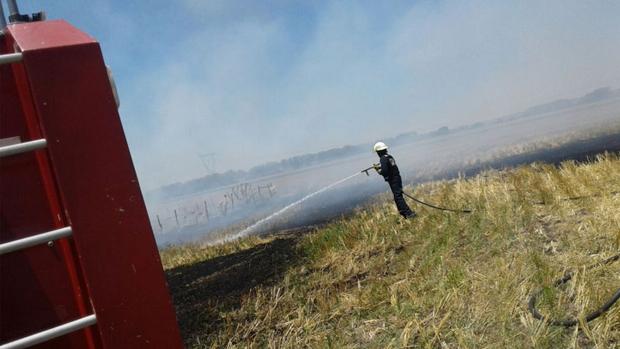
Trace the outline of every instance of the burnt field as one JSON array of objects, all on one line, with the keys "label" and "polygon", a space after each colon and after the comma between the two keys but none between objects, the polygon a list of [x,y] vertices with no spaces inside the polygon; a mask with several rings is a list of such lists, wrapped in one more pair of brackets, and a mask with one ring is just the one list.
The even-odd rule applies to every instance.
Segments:
[{"label": "burnt field", "polygon": [[[530,150],[519,149],[496,151],[477,157],[464,157],[458,161],[448,158],[433,162],[429,161],[425,164],[421,161],[414,165],[407,164],[406,158],[401,157],[403,178],[403,185],[414,185],[426,182],[472,176],[485,170],[510,168],[534,162],[544,162],[556,165],[569,160],[580,162],[587,161],[596,155],[605,152],[620,152],[620,131],[591,138],[568,140],[564,139],[559,145],[539,144],[532,146]],[[371,202],[374,195],[384,192],[389,192],[389,188],[379,175],[371,173],[371,177],[361,174],[349,182],[322,193],[288,210],[284,214],[266,222],[253,231],[258,234],[267,234],[290,230],[297,230],[308,226],[319,225],[350,214],[357,207],[361,207]],[[274,212],[305,195],[314,187],[309,187],[296,194],[291,194],[247,211],[240,210],[209,225],[189,225],[177,231],[169,232],[164,240],[167,244],[191,240],[209,243],[217,242],[223,237],[238,232],[245,227]],[[300,178],[282,177],[288,184],[314,177],[303,172]],[[348,166],[351,172],[367,163],[355,158]],[[330,169],[319,168],[308,171],[320,173]],[[409,202],[414,210],[417,203]]]},{"label": "burnt field", "polygon": [[[432,175],[424,176],[415,176],[409,179],[405,176],[403,185],[414,185],[430,181],[450,179],[473,176],[483,171],[491,169],[505,169],[535,162],[543,162],[558,165],[564,161],[586,162],[592,159],[597,155],[605,152],[616,153],[620,152],[620,133],[615,133],[587,140],[576,140],[554,148],[539,149],[526,153],[509,156],[503,158],[461,167],[450,168]],[[386,183],[383,187],[358,185],[353,189],[349,188],[335,189],[330,192],[324,193],[320,198],[301,207],[290,214],[288,219],[275,220],[271,224],[267,224],[261,229],[262,233],[270,234],[280,231],[301,230],[305,227],[323,224],[332,220],[348,215],[357,207],[361,207],[370,202],[372,196],[382,192],[389,192],[389,188]],[[410,205],[414,210],[416,204],[408,199]],[[289,218],[295,216],[293,220]]]},{"label": "burnt field", "polygon": [[[455,333],[477,346],[526,347],[539,342],[546,348],[570,347],[569,343],[578,342],[587,348],[598,342],[612,348],[618,341],[618,306],[590,323],[579,325],[592,332],[558,329],[532,318],[527,309],[529,295],[561,276],[568,267],[587,265],[618,252],[617,212],[619,180],[618,133],[586,141],[574,141],[553,149],[541,150],[466,168],[467,178],[458,170],[442,174],[456,179],[422,184],[411,191],[431,202],[440,202],[450,206],[471,205],[472,214],[455,215],[424,208],[415,220],[400,221],[387,194],[363,199],[356,205],[353,201],[334,203],[347,191],[335,190],[315,212],[314,224],[286,230],[287,221],[271,228],[269,236],[253,236],[218,245],[188,244],[162,249],[161,254],[183,337],[188,347],[268,347],[271,341],[277,341],[277,347],[320,347],[328,336],[333,336],[337,347],[388,347],[387,343],[400,339],[408,347],[431,347],[438,339],[457,348],[462,341]],[[606,301],[619,286],[617,275],[620,264],[613,263],[582,274],[573,282],[580,293],[574,298],[561,289],[550,293],[549,300],[538,304],[539,309],[555,318],[575,317]],[[374,336],[362,336],[358,330],[374,331],[379,320],[382,331]],[[402,337],[408,324],[417,326],[414,337]],[[493,166],[508,169],[475,174]],[[308,210],[298,210],[296,216],[308,216]],[[548,163],[528,164],[543,159]]]},{"label": "burnt field", "polygon": [[[537,161],[556,164],[566,160],[582,161],[595,154],[607,151],[620,152],[620,99],[615,101],[522,119],[491,123],[477,127],[466,128],[443,135],[390,148],[390,152],[396,159],[402,174],[404,184],[417,184],[435,180],[474,175],[485,169],[499,169]],[[370,150],[360,155],[296,171],[257,179],[240,185],[252,187],[269,187],[269,195],[266,199],[248,203],[236,200],[234,207],[226,211],[218,210],[218,205],[232,196],[230,187],[149,204],[149,213],[158,244],[162,246],[193,241],[212,243],[239,232],[256,222],[308,195],[354,174],[379,160]],[[349,213],[356,207],[364,204],[376,194],[390,190],[381,177],[371,171],[370,176],[361,174],[294,207],[255,228],[252,233],[267,233],[322,223]]]}]

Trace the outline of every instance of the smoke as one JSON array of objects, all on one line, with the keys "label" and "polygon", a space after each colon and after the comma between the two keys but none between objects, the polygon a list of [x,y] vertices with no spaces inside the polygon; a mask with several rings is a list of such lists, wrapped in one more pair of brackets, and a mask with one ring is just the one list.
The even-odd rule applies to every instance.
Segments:
[{"label": "smoke", "polygon": [[349,144],[367,142],[407,131],[423,132],[441,127],[468,124],[515,112],[554,99],[578,96],[601,86],[620,87],[620,26],[620,3],[616,1],[458,1],[347,2],[307,1],[164,1],[149,3],[94,1],[86,7],[78,1],[43,1],[23,4],[23,12],[45,9],[50,18],[65,18],[101,41],[106,62],[113,68],[121,97],[121,115],[141,184],[144,190],[205,175],[198,154],[215,153],[216,170],[243,169],[265,162]]},{"label": "smoke", "polygon": [[136,78],[140,91],[122,91],[132,105],[127,110],[149,120],[145,129],[127,129],[143,187],[149,188],[205,175],[197,154],[215,152],[217,170],[245,168],[268,161],[342,145],[368,141],[410,130],[424,131],[440,127],[466,124],[503,115],[554,99],[578,95],[601,86],[619,84],[620,34],[616,21],[620,16],[620,4],[610,1],[593,3],[557,1],[543,2],[513,2],[456,1],[401,3],[391,6],[360,2],[333,2],[316,4],[268,2],[261,4],[241,2],[202,2],[186,1],[186,15],[193,16],[197,24],[169,43],[169,56],[156,67]]}]

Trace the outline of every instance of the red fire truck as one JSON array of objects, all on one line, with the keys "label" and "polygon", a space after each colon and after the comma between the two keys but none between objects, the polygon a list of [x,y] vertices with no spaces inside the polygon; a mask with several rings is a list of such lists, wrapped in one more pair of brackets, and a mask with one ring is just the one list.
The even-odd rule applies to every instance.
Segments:
[{"label": "red fire truck", "polygon": [[43,348],[179,348],[183,346],[154,238],[118,113],[115,94],[97,41],[63,20],[45,21],[43,14],[21,15],[15,1],[7,0],[8,25],[0,3],[0,192],[0,349],[35,347]]}]

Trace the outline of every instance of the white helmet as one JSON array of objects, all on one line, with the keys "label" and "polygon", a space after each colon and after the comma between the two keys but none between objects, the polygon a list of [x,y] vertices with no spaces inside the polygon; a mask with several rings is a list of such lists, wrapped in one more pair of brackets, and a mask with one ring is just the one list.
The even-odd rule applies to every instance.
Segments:
[{"label": "white helmet", "polygon": [[382,142],[378,142],[374,145],[373,150],[376,152],[383,150],[387,150],[388,148],[386,144]]}]

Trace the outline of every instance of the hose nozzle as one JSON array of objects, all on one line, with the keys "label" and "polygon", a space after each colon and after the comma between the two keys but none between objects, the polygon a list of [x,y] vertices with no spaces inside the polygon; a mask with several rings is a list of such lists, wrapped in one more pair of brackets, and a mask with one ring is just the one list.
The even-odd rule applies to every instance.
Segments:
[{"label": "hose nozzle", "polygon": [[368,171],[373,169],[378,170],[379,167],[380,169],[380,165],[378,164],[372,164],[374,165],[359,172],[365,173],[368,177],[370,175]]}]

